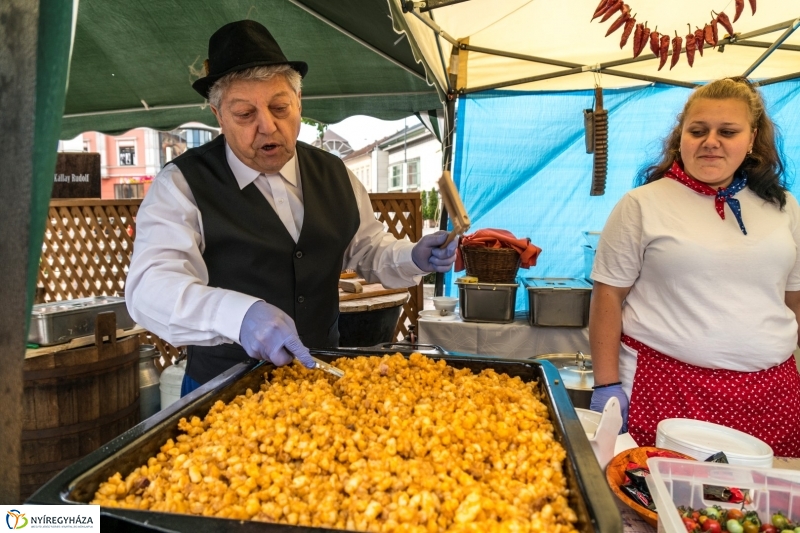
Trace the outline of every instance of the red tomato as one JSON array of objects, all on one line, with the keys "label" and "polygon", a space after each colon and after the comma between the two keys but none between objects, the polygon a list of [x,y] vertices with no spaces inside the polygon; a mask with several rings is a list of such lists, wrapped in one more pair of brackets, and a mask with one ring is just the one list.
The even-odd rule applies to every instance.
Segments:
[{"label": "red tomato", "polygon": [[741,510],[737,509],[729,509],[727,512],[726,516],[726,520],[730,520],[732,519],[737,520],[741,519],[744,515],[744,514]]},{"label": "red tomato", "polygon": [[691,533],[697,531],[698,527],[698,523],[694,520],[690,518],[684,518],[686,517],[682,518],[685,528],[686,526],[687,532]]},{"label": "red tomato", "polygon": [[778,533],[778,531],[776,527],[771,524],[767,523],[761,525],[760,530],[763,533]]},{"label": "red tomato", "polygon": [[709,518],[702,524],[701,528],[703,532],[712,533],[722,533],[722,529],[721,524],[717,520]]}]

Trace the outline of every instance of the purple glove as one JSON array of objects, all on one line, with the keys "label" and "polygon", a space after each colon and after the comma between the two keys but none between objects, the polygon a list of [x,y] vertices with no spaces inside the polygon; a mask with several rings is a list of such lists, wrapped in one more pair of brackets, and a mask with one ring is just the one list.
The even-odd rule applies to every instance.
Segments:
[{"label": "purple glove", "polygon": [[442,230],[422,237],[416,244],[412,250],[412,259],[417,267],[426,272],[445,272],[449,271],[455,261],[458,238],[454,239],[447,247],[443,249],[439,248],[445,241],[449,232]]},{"label": "purple glove", "polygon": [[281,366],[291,363],[293,357],[298,359],[306,368],[315,368],[315,363],[307,349],[299,338],[293,319],[280,309],[263,301],[258,301],[249,308],[242,322],[240,333],[240,343],[250,357],[259,360],[268,360],[277,366]]},{"label": "purple glove", "polygon": [[615,397],[619,400],[623,424],[620,433],[627,433],[627,421],[628,417],[629,401],[627,396],[620,385],[613,385],[611,386],[599,388],[594,390],[591,399],[590,406],[590,410],[602,413],[607,402],[610,398]]}]

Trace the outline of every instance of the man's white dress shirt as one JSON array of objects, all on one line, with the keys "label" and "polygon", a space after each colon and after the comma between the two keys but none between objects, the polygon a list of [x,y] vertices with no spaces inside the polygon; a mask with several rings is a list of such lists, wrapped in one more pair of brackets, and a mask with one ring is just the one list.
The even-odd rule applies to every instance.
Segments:
[{"label": "man's white dress shirt", "polygon": [[[208,272],[202,256],[205,247],[202,217],[185,177],[176,165],[170,163],[164,167],[152,184],[137,214],[135,246],[125,288],[127,307],[132,317],[138,324],[175,345],[211,345],[238,342],[242,320],[248,309],[258,298],[234,291],[208,286]],[[417,284],[423,272],[412,262],[411,253],[414,244],[406,240],[398,240],[384,231],[383,225],[375,218],[368,193],[356,176],[348,169],[360,217],[360,225],[344,255],[342,269],[356,269],[368,282],[379,282],[388,287],[404,287]],[[253,182],[278,215],[297,243],[302,228],[304,213],[302,182],[296,155],[277,174],[265,175],[241,162],[226,143],[226,159],[241,190]]]}]

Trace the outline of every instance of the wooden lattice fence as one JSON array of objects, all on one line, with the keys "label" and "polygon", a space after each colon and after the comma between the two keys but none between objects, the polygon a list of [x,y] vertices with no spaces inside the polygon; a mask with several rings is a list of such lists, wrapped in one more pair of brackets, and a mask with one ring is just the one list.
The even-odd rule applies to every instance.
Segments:
[{"label": "wooden lattice fence", "polygon": [[[421,197],[419,193],[375,193],[370,195],[372,205],[378,219],[383,222],[386,230],[399,239],[407,238],[412,242],[417,242],[422,236],[423,222],[421,210]],[[408,302],[404,305],[395,334],[395,340],[401,340],[408,335],[408,326],[412,324],[416,327],[419,312],[423,309],[423,286],[421,282],[416,286],[409,288],[410,297]]]},{"label": "wooden lattice fence", "polygon": [[[123,200],[66,199],[51,200],[45,232],[37,285],[37,303],[106,295],[124,296],[124,286],[133,249],[136,224],[135,219],[142,199]],[[416,242],[422,234],[421,202],[419,193],[371,194],[372,205],[377,217],[393,235]],[[423,301],[422,284],[409,289],[411,297],[405,305],[395,333],[397,341],[408,335],[408,326],[416,323]],[[153,334],[143,334],[142,342],[156,345],[168,361],[178,354],[178,350]]]}]

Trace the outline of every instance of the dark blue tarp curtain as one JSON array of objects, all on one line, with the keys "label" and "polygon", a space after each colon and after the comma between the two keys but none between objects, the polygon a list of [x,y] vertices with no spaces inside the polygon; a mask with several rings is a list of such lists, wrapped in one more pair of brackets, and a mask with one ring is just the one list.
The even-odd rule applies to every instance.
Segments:
[{"label": "dark blue tarp curtain", "polygon": [[[500,228],[510,230],[516,237],[528,237],[543,250],[537,265],[528,270],[520,269],[520,276],[584,278],[584,231],[600,231],[613,207],[626,191],[630,190],[640,169],[658,157],[663,140],[674,124],[691,90],[661,85],[604,91],[604,107],[609,113],[609,162],[605,196],[591,197],[592,156],[585,151],[583,109],[594,108],[594,91],[547,92],[490,91],[458,98],[454,178],[472,222],[472,231],[482,228]],[[793,182],[800,159],[800,79],[761,87],[771,116],[781,132],[787,168],[787,182],[795,196],[800,197],[800,185]],[[453,283],[464,271],[446,276],[445,295],[458,295]],[[517,300],[517,310],[526,309],[524,291],[520,289]]]}]

